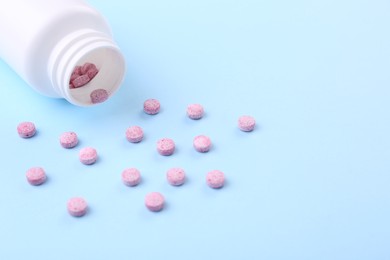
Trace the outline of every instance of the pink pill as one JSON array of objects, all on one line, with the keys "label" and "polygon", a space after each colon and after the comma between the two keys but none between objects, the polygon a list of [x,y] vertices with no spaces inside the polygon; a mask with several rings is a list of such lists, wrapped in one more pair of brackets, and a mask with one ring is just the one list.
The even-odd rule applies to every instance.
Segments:
[{"label": "pink pill", "polygon": [[69,214],[75,217],[80,217],[85,215],[87,211],[88,206],[86,201],[83,198],[79,197],[73,197],[75,198],[71,198],[67,203],[67,207]]},{"label": "pink pill", "polygon": [[90,80],[90,77],[89,79],[88,75],[85,74],[77,77],[71,82],[74,87],[74,88],[78,88],[83,86],[87,84]]},{"label": "pink pill", "polygon": [[212,144],[210,138],[206,136],[202,135],[201,135],[194,137],[193,144],[194,148],[199,152],[200,152],[204,153],[209,151],[211,147]]},{"label": "pink pill", "polygon": [[129,169],[125,169],[122,173],[122,180],[125,185],[130,186],[135,186],[139,184],[141,180],[141,176],[139,170],[135,168],[127,168]]},{"label": "pink pill", "polygon": [[73,71],[72,74],[73,75],[81,75],[84,73],[81,72],[82,66],[76,66]]},{"label": "pink pill", "polygon": [[74,88],[78,88],[83,86],[90,82],[98,73],[99,71],[94,63],[85,63],[84,65],[80,66],[76,66],[71,74],[69,87],[70,89]]},{"label": "pink pill", "polygon": [[157,149],[158,153],[165,156],[169,156],[173,154],[175,149],[175,144],[173,140],[168,138],[162,138],[164,139],[160,139],[157,143]]},{"label": "pink pill", "polygon": [[244,115],[246,116],[241,116],[238,121],[238,126],[240,130],[247,132],[253,131],[256,123],[254,118],[250,116]]},{"label": "pink pill", "polygon": [[78,143],[78,137],[76,133],[74,132],[63,132],[65,133],[61,134],[60,138],[59,138],[61,146],[65,148],[71,148],[75,147]]},{"label": "pink pill", "polygon": [[81,76],[82,75],[76,74],[72,74],[70,78],[70,83],[73,85],[71,82],[72,82],[77,78]]},{"label": "pink pill", "polygon": [[218,170],[214,170],[210,172],[209,172],[206,177],[206,181],[208,185],[212,188],[219,188],[223,187],[224,183],[224,173]]},{"label": "pink pill", "polygon": [[98,157],[97,152],[94,148],[90,147],[84,147],[86,148],[82,148],[79,153],[79,158],[80,162],[86,165],[90,165],[95,163],[96,162]]},{"label": "pink pill", "polygon": [[157,114],[160,110],[160,102],[158,100],[154,99],[149,99],[144,102],[144,112],[148,114],[153,115]]},{"label": "pink pill", "polygon": [[96,89],[90,93],[91,102],[94,104],[101,103],[107,100],[109,96],[108,92],[104,89]]},{"label": "pink pill", "polygon": [[86,63],[82,66],[80,71],[82,75],[86,74],[88,71],[93,70],[97,70],[96,66],[94,65],[96,64],[90,63],[86,62],[88,63]]},{"label": "pink pill", "polygon": [[97,75],[99,71],[96,69],[91,69],[93,70],[89,70],[86,74],[90,79],[91,80]]},{"label": "pink pill", "polygon": [[137,143],[141,141],[142,141],[143,137],[143,131],[141,127],[137,126],[130,126],[126,131],[126,137],[128,141],[133,143]]},{"label": "pink pill", "polygon": [[196,120],[202,118],[204,113],[204,109],[203,109],[202,105],[198,104],[192,104],[187,107],[187,114],[189,118]]},{"label": "pink pill", "polygon": [[181,168],[172,168],[167,171],[167,179],[170,184],[174,186],[178,186],[182,185],[185,181],[185,171]]},{"label": "pink pill", "polygon": [[158,192],[150,192],[152,193],[148,193],[145,197],[145,206],[151,211],[156,212],[162,210],[164,206],[164,202],[165,200],[162,194]]},{"label": "pink pill", "polygon": [[35,125],[31,122],[21,122],[17,127],[17,131],[20,137],[25,138],[29,138],[35,135],[36,131]]},{"label": "pink pill", "polygon": [[27,181],[32,185],[36,185],[34,186],[40,185],[46,181],[46,175],[44,169],[40,167],[34,167],[27,170],[26,175]]}]

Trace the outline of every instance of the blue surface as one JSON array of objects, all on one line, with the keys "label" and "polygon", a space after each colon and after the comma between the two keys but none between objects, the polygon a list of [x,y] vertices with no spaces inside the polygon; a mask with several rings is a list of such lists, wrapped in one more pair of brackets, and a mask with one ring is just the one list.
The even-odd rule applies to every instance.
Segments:
[{"label": "blue surface", "polygon": [[[331,259],[390,259],[390,75],[390,1],[357,1],[248,1],[205,0],[189,1],[170,0],[120,1],[90,0],[91,4],[101,11],[109,21],[127,60],[128,70],[125,82],[117,95],[104,104],[90,108],[75,107],[62,100],[50,99],[35,93],[4,63],[0,62],[1,84],[1,134],[0,259]],[[83,218],[71,218],[66,211],[66,201],[73,196],[82,196],[89,202],[90,212]],[[166,196],[167,206],[161,213],[150,213],[143,205],[145,193],[158,190]],[[43,166],[48,173],[48,182],[39,187],[29,186],[25,179],[25,171],[32,166]],[[143,181],[137,188],[128,188],[121,183],[120,174],[125,167],[137,167],[143,173]],[[188,175],[188,182],[181,187],[170,187],[165,178],[166,169],[174,166],[184,167]],[[226,172],[227,186],[220,190],[212,190],[205,185],[205,174],[214,168]],[[173,138],[177,144],[177,152],[171,157],[160,157],[155,150],[156,140],[163,137]],[[214,141],[214,148],[208,154],[198,154],[192,147],[192,138],[198,134],[206,134]],[[85,166],[78,161],[78,150],[85,146],[94,146],[101,157],[95,165]],[[35,122],[39,132],[33,139],[25,140],[17,137],[16,124],[26,120]],[[137,145],[127,142],[123,133],[129,125],[141,125],[145,131],[145,140]],[[71,150],[60,148],[58,136],[68,130],[76,131],[80,138],[80,145]],[[237,118],[243,114],[251,114],[259,124],[253,133],[242,133],[236,127]],[[193,121],[185,117],[185,106],[194,102],[204,104],[206,115],[202,120]],[[143,101],[148,98],[158,98],[162,105],[161,114],[149,116],[142,112]]]}]

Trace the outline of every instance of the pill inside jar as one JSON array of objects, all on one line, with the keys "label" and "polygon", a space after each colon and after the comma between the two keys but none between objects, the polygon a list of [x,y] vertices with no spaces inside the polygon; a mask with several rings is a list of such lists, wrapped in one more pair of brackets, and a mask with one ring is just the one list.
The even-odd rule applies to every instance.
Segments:
[{"label": "pill inside jar", "polygon": [[86,62],[82,65],[79,65],[74,68],[70,77],[69,82],[69,89],[89,88],[85,91],[90,91],[89,98],[90,96],[90,102],[93,104],[101,103],[105,101],[109,98],[109,93],[104,89],[100,88],[96,89],[96,86],[92,85],[86,85],[91,82],[99,72],[99,70],[95,64],[90,62]]},{"label": "pill inside jar", "polygon": [[69,83],[69,87],[70,89],[82,87],[89,83],[99,72],[99,71],[95,64],[87,62],[86,63],[80,66],[76,66],[73,71],[70,77]]}]

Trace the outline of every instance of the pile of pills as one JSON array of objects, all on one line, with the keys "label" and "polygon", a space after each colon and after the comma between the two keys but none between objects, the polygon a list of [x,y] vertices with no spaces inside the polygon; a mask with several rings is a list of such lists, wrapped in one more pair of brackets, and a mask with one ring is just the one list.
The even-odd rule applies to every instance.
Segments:
[{"label": "pile of pills", "polygon": [[70,89],[82,87],[86,85],[88,83],[97,75],[99,71],[94,63],[85,63],[84,65],[75,67],[71,75],[69,83],[69,87]]},{"label": "pile of pills", "polygon": [[[70,215],[76,217],[80,217],[86,214],[88,206],[85,199],[78,197],[73,197],[67,203],[67,209]],[[151,211],[156,212],[163,210],[165,200],[164,196],[158,192],[150,192],[145,197],[145,207]],[[136,168],[128,168],[123,170],[121,177],[123,184],[130,187],[134,187],[140,183],[142,178],[140,171]],[[27,170],[26,175],[27,181],[32,185],[37,186],[43,184],[46,180],[46,174],[44,169],[40,167],[33,167]],[[180,186],[184,184],[186,179],[186,173],[184,169],[180,168],[171,168],[166,173],[166,178],[168,183],[173,186]],[[219,189],[224,186],[225,176],[223,172],[218,170],[212,170],[206,174],[206,182],[208,186],[214,189]],[[173,154],[175,150],[175,142],[169,138],[164,138],[157,141],[156,145],[156,149],[159,154],[163,156],[169,156]],[[94,164],[98,158],[98,152],[92,147],[83,147],[79,152],[79,159],[82,164],[89,165]],[[60,145],[64,148],[69,149],[76,147],[79,141],[76,132],[69,131],[60,135],[59,140]],[[195,150],[201,153],[209,152],[212,145],[211,139],[207,136],[203,135],[198,135],[193,140],[193,146]],[[131,143],[138,143],[143,140],[144,130],[139,126],[131,126],[125,132],[126,139]],[[20,137],[25,138],[29,138],[34,136],[36,132],[35,125],[31,122],[22,122],[17,127],[17,131]],[[245,132],[253,131],[255,127],[255,120],[252,116],[245,115],[238,118],[238,128]],[[155,99],[149,99],[144,102],[144,113],[151,115],[155,115],[159,113],[160,109],[160,102]],[[187,116],[191,119],[198,120],[202,118],[204,113],[203,107],[199,104],[192,104],[187,107]],[[83,75],[95,76],[97,74],[96,67],[88,63],[81,67],[76,68]]]}]

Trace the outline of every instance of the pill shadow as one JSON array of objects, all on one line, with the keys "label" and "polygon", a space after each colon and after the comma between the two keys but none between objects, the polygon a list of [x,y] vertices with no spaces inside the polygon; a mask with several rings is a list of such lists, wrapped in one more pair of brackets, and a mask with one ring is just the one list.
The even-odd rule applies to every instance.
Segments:
[{"label": "pill shadow", "polygon": [[179,187],[185,186],[184,187],[191,185],[192,181],[193,181],[192,178],[191,178],[187,176],[185,176],[185,182],[181,185]]},{"label": "pill shadow", "polygon": [[164,208],[160,211],[158,212],[163,212],[168,210],[172,207],[171,206],[169,202],[165,202],[164,204]]},{"label": "pill shadow", "polygon": [[254,129],[251,131],[244,131],[240,130],[237,126],[235,133],[236,132],[238,135],[243,136],[251,135],[259,131],[263,130],[263,127],[259,125],[255,125]]},{"label": "pill shadow", "polygon": [[171,206],[169,202],[165,201],[164,203],[164,207],[159,211],[153,211],[149,210],[144,204],[143,207],[141,209],[140,216],[141,214],[142,218],[147,217],[151,217],[155,215],[159,215],[168,213],[169,210],[171,210]]},{"label": "pill shadow", "polygon": [[151,120],[155,117],[156,117],[163,112],[165,111],[161,108],[160,107],[160,111],[156,114],[148,114],[143,111],[143,109],[138,112],[140,113],[138,113],[140,118],[144,120]]},{"label": "pill shadow", "polygon": [[154,156],[153,154],[155,160],[169,160],[167,159],[172,158],[178,156],[177,154],[180,153],[181,149],[176,146],[174,151],[173,154],[169,155],[161,155],[155,148],[155,151],[153,151]]},{"label": "pill shadow", "polygon": [[231,182],[230,181],[225,179],[224,181],[224,185],[221,187],[216,189],[216,190],[220,190],[228,188],[230,188],[231,184]]},{"label": "pill shadow", "polygon": [[209,186],[206,182],[203,185],[203,190],[208,193],[218,193],[222,192],[227,189],[230,189],[231,185],[231,183],[230,181],[225,179],[224,184],[222,187],[218,188],[213,188]]},{"label": "pill shadow", "polygon": [[80,162],[78,163],[80,163],[87,168],[94,167],[96,165],[100,164],[102,160],[102,156],[100,155],[99,154],[95,162],[91,164],[84,164]]},{"label": "pill shadow", "polygon": [[136,147],[141,145],[146,141],[144,140],[148,141],[148,137],[144,135],[141,141],[139,142],[134,143],[129,141],[125,138],[122,138],[123,145],[127,146],[125,147],[131,149],[133,149],[131,148],[137,149],[133,147]]},{"label": "pill shadow", "polygon": [[145,178],[141,177],[141,181],[137,185],[133,186],[126,185],[122,180],[120,183],[117,183],[117,187],[118,187],[122,188],[126,190],[131,190],[129,191],[133,190],[142,189],[143,185],[144,186],[143,182],[144,184],[144,179]]},{"label": "pill shadow", "polygon": [[142,212],[140,214],[141,218],[144,219],[149,219],[151,220],[155,215],[156,217],[162,214],[166,214],[169,207],[168,205],[165,205],[163,209],[159,211],[152,211],[148,209],[144,206],[143,207],[141,210]]},{"label": "pill shadow", "polygon": [[189,125],[199,124],[201,121],[206,120],[207,120],[208,116],[207,113],[204,113],[202,117],[202,118],[197,119],[193,119],[189,118],[187,114],[185,113],[183,117],[183,122]]},{"label": "pill shadow", "polygon": [[49,187],[51,187],[46,185],[50,185],[51,181],[51,177],[50,179],[46,174],[46,178],[44,182],[40,184],[36,185],[30,184],[27,182],[29,185],[30,186],[34,189],[44,189]]},{"label": "pill shadow", "polygon": [[90,205],[89,204],[85,215],[81,217],[78,218],[82,218],[84,217],[88,218],[91,217],[91,214],[92,216],[95,212],[95,208],[94,210],[93,206]]},{"label": "pill shadow", "polygon": [[213,143],[211,146],[209,151],[205,152],[200,152],[196,150],[195,149],[192,145],[191,150],[191,155],[195,157],[199,157],[210,156],[209,154],[214,154],[212,153],[218,152],[219,148],[218,145],[217,145]]},{"label": "pill shadow", "polygon": [[192,181],[193,180],[186,175],[185,178],[185,180],[183,184],[179,185],[171,185],[167,180],[167,184],[173,188],[174,189],[179,189],[183,188],[183,189],[187,186],[191,185]]},{"label": "pill shadow", "polygon": [[49,184],[50,185],[52,181],[52,177],[46,175],[46,177],[45,182],[38,186],[46,185]]},{"label": "pill shadow", "polygon": [[78,138],[78,142],[75,147],[69,148],[66,150],[71,150],[77,148],[83,147],[84,143],[84,141],[79,139]]},{"label": "pill shadow", "polygon": [[82,216],[74,216],[70,215],[70,214],[67,210],[64,214],[68,215],[66,217],[71,220],[78,221],[83,221],[84,219],[88,219],[92,217],[93,215],[94,213],[95,215],[95,210],[89,206],[88,207],[86,213]]},{"label": "pill shadow", "polygon": [[40,133],[41,131],[40,130],[36,130],[34,134],[34,135],[31,136],[27,138],[24,139],[27,139],[37,137],[38,137],[42,134]]}]

